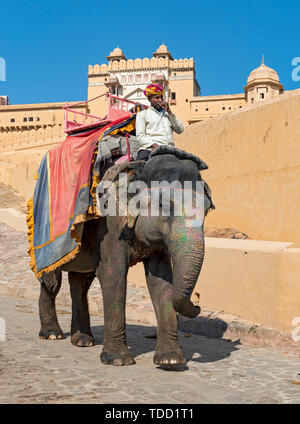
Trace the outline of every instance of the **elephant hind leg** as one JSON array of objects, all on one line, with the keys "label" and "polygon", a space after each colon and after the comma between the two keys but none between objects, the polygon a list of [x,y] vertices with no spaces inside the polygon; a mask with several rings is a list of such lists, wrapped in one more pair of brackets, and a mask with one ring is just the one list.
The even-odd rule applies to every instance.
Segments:
[{"label": "elephant hind leg", "polygon": [[38,336],[42,339],[52,340],[63,339],[64,335],[58,323],[55,304],[55,300],[61,286],[62,275],[61,271],[55,271],[48,273],[44,273],[42,277],[39,280],[41,284],[41,288],[39,300],[39,313],[41,325],[41,329]]},{"label": "elephant hind leg", "polygon": [[81,347],[86,347],[93,346],[95,342],[90,326],[90,320],[87,295],[88,295],[88,291],[95,277],[95,272],[85,273],[69,272],[69,281],[72,300],[72,312],[71,335],[71,343],[76,346]]}]

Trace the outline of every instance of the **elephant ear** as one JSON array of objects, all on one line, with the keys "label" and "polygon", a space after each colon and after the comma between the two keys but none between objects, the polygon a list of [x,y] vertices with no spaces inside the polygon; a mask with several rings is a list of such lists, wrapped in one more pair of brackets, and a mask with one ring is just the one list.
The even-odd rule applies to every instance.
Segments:
[{"label": "elephant ear", "polygon": [[205,180],[201,178],[204,183],[204,191],[206,196],[208,200],[205,210],[205,215],[212,210],[215,209],[215,206],[213,202],[212,197],[211,190],[209,186]]},{"label": "elephant ear", "polygon": [[[128,185],[134,181],[143,180],[143,172],[145,164],[145,161],[136,161],[134,162],[126,162],[110,167],[103,176],[102,181],[107,180],[115,183],[117,200],[119,204],[119,175],[126,173],[127,175],[127,179]],[[120,217],[122,222],[121,223],[122,228],[130,229],[134,227],[137,216],[133,216],[129,214],[128,209],[127,210],[127,215]],[[128,196],[128,202],[130,199],[128,194]]]}]

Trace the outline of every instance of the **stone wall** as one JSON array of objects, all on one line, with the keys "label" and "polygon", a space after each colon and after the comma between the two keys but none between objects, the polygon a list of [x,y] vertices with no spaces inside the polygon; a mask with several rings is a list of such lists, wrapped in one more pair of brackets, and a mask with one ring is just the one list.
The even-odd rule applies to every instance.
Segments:
[{"label": "stone wall", "polygon": [[0,181],[10,186],[24,197],[26,201],[33,195],[35,184],[36,183],[35,176],[43,156],[47,150],[46,145],[44,149],[29,149],[17,152],[8,152],[0,154]]},{"label": "stone wall", "polygon": [[[0,106],[0,152],[9,152],[19,150],[35,149],[44,146],[62,141],[66,136],[64,132],[65,126],[65,120],[66,114],[64,109],[65,103],[60,102],[56,103],[46,103],[36,104],[14,105]],[[85,102],[76,103],[74,102],[67,103],[73,112],[68,112],[68,120],[72,121],[75,119],[81,124],[83,119],[81,113],[88,113]]]},{"label": "stone wall", "polygon": [[[300,264],[300,249],[298,245],[292,243],[206,238],[205,254],[203,266],[192,296],[193,303],[198,304],[202,307],[239,316],[256,324],[292,332],[293,328],[292,320],[299,316],[300,304],[299,270]],[[146,287],[146,282],[143,264],[139,263],[129,270],[128,280],[139,286]]]},{"label": "stone wall", "polygon": [[44,127],[28,129],[30,128],[9,130],[0,129],[0,152],[4,152],[19,151],[23,150],[39,148],[49,145],[56,144],[64,140],[66,136],[64,132],[64,127],[61,123],[56,125],[48,125]]},{"label": "stone wall", "polygon": [[213,96],[201,96],[193,97],[190,103],[190,113],[188,121],[191,124],[213,118],[220,115],[240,109],[248,104],[245,97],[245,92],[240,94],[225,95]]},{"label": "stone wall", "polygon": [[207,224],[224,227],[233,227],[247,234],[250,238],[260,240],[289,241],[300,242],[299,212],[300,204],[300,90],[295,90],[263,103],[247,106],[238,111],[226,114],[207,121],[195,124],[185,129],[184,133],[176,137],[176,145],[201,157],[208,165],[210,169],[201,173],[211,187],[216,210],[208,214]]}]

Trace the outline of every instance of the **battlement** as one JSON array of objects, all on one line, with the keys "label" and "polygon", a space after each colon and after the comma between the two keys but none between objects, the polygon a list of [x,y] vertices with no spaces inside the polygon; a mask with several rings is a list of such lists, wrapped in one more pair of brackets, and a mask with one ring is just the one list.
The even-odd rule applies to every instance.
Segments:
[{"label": "battlement", "polygon": [[158,58],[154,57],[150,59],[146,57],[142,59],[138,58],[134,59],[136,60],[131,59],[127,60],[124,59],[120,60],[113,60],[106,64],[97,64],[93,66],[89,64],[88,76],[90,77],[103,76],[107,75],[111,72],[124,72],[162,69],[162,68],[169,69],[173,71],[180,70],[180,71],[187,70],[195,70],[195,64],[193,58],[187,59],[188,58],[171,60],[167,57],[163,58],[163,57]]}]

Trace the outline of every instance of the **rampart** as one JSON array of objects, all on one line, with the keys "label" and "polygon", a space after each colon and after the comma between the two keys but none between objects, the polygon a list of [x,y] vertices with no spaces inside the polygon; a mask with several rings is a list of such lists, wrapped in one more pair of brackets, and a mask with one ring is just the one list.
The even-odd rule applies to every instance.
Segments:
[{"label": "rampart", "polygon": [[[63,108],[66,103],[42,103],[40,104],[10,105],[0,106],[0,152],[8,152],[32,149],[58,143],[65,138],[64,128],[65,126],[65,111]],[[69,106],[77,112],[87,112],[85,102],[77,103],[73,102],[69,102]]]},{"label": "rampart", "polygon": [[[238,316],[257,324],[289,332],[293,330],[292,322],[294,318],[299,316],[300,304],[299,272],[300,266],[300,246],[292,243],[245,240],[234,240],[228,239],[206,238],[205,256],[203,266],[197,283],[192,296],[192,301],[202,307],[224,312]],[[146,286],[144,266],[140,263],[129,270],[128,279],[139,286]]]},{"label": "rampart", "polygon": [[259,104],[251,105],[219,117],[192,125],[185,129],[184,133],[176,137],[176,145],[201,157],[209,165],[209,170],[202,172],[211,188],[216,209],[207,216],[207,224],[223,227],[233,227],[247,234],[252,240],[287,241],[300,242],[300,234],[299,218],[300,202],[300,90],[296,90]]},{"label": "rampart", "polygon": [[91,64],[89,67],[89,77],[93,76],[104,75],[109,74],[109,72],[114,72],[129,71],[151,69],[164,68],[174,70],[179,70],[190,69],[194,70],[194,66],[195,67],[193,58],[187,59],[188,58],[182,59],[169,60],[169,57],[163,58],[154,58],[132,59],[126,60],[124,59],[119,61],[115,60],[112,61],[107,64],[103,64],[101,65],[97,64],[93,66]]},{"label": "rampart", "polygon": [[[42,157],[45,152],[65,139],[66,135],[64,131],[65,123],[65,112],[63,107],[66,103],[41,103],[43,104],[19,105],[12,105],[0,106],[0,181],[9,185],[22,194],[26,199],[32,196],[35,184],[34,178]],[[86,107],[85,103],[70,102],[69,106],[79,112],[86,112]]]}]

